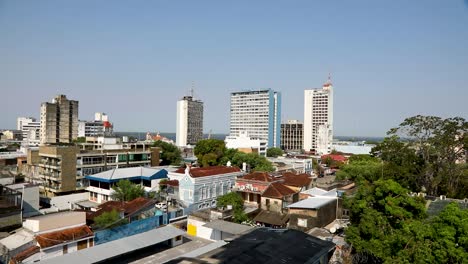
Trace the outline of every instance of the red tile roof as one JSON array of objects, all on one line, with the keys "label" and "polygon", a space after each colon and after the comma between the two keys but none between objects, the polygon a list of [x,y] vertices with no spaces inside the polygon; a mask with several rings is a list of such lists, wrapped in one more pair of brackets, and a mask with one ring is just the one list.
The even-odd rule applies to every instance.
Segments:
[{"label": "red tile roof", "polygon": [[56,245],[71,241],[79,240],[80,239],[93,236],[93,232],[89,228],[88,226],[84,225],[83,226],[71,228],[63,230],[42,234],[36,236],[36,240],[41,248],[47,248]]},{"label": "red tile roof", "polygon": [[309,175],[304,173],[302,174],[296,174],[298,175],[288,172],[284,173],[283,174],[283,180],[284,178],[283,184],[296,187],[300,187],[309,186],[312,180],[312,179]]},{"label": "red tile roof", "polygon": [[161,185],[167,185],[176,187],[179,186],[179,181],[177,180],[168,180],[158,183]]},{"label": "red tile roof", "polygon": [[40,252],[40,248],[37,246],[32,246],[28,248],[15,255],[10,261],[10,263],[14,263],[14,264],[18,263],[22,263],[22,261],[31,256],[39,252]]},{"label": "red tile roof", "polygon": [[347,160],[347,158],[342,155],[334,154],[327,154],[329,155],[325,155],[321,156],[321,160],[323,161],[328,158],[330,158],[335,161],[342,162],[348,161]]},{"label": "red tile roof", "polygon": [[275,182],[274,182],[269,185],[269,187],[263,192],[262,197],[276,198],[280,199],[286,196],[288,196],[296,193],[297,192],[293,190],[281,183]]},{"label": "red tile roof", "polygon": [[[195,178],[198,177],[212,176],[217,175],[231,173],[238,172],[242,171],[237,167],[217,166],[209,166],[211,167],[191,168],[190,171],[190,175]],[[185,173],[185,168],[179,168],[179,169],[174,172],[177,173],[181,173],[181,174]]]},{"label": "red tile roof", "polygon": [[123,212],[125,216],[136,212],[140,210],[148,207],[152,207],[156,202],[155,200],[142,197],[140,197],[130,201],[125,202],[117,201],[109,201],[98,206],[98,211],[91,213],[87,215],[87,219],[93,219],[98,216],[99,216],[105,212],[110,212],[115,209],[118,211]]},{"label": "red tile roof", "polygon": [[242,179],[259,181],[266,182],[271,182],[275,180],[275,179],[266,172],[255,172],[248,174],[242,177]]}]

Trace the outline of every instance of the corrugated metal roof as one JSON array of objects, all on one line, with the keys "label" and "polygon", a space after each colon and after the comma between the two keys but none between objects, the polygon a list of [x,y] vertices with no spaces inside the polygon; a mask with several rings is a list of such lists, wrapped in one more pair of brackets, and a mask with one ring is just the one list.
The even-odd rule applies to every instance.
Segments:
[{"label": "corrugated metal roof", "polygon": [[289,207],[287,208],[295,208],[314,209],[318,209],[329,203],[336,201],[336,198],[332,197],[311,197],[309,198],[287,206]]},{"label": "corrugated metal roof", "polygon": [[243,233],[254,228],[254,227],[225,221],[221,220],[214,220],[202,226],[216,230],[220,230],[220,231],[236,235]]},{"label": "corrugated metal roof", "polygon": [[[141,178],[145,179],[162,178],[167,178],[167,171],[164,169],[159,169],[144,167],[132,167],[130,168],[117,168],[99,173],[92,175],[86,176],[85,178],[98,181],[111,182],[120,181],[118,180],[126,179]],[[161,177],[156,177],[161,171]]]},{"label": "corrugated metal roof", "polygon": [[172,226],[165,226],[150,231],[124,238],[99,245],[54,258],[42,260],[41,263],[48,264],[73,264],[94,263],[114,257],[160,243],[180,235],[184,235],[186,233]]}]

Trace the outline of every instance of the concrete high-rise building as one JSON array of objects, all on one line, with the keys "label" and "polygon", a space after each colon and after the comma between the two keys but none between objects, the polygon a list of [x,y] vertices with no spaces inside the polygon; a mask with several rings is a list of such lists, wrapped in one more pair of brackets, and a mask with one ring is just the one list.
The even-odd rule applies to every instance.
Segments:
[{"label": "concrete high-rise building", "polygon": [[194,145],[203,138],[203,102],[199,100],[194,100],[193,94],[189,96],[185,96],[180,100],[177,103],[176,145],[181,146]]},{"label": "concrete high-rise building", "polygon": [[303,144],[303,124],[298,120],[288,120],[287,123],[281,124],[281,149],[288,151],[298,151],[302,150]]},{"label": "concrete high-rise building", "polygon": [[268,89],[258,90],[236,92],[231,93],[230,120],[230,136],[239,137],[242,131],[246,131],[248,136],[252,139],[262,139],[268,141],[267,146],[270,147],[280,147],[281,141],[280,135],[281,117],[281,93]]},{"label": "concrete high-rise building", "polygon": [[306,152],[311,152],[317,154],[327,154],[331,152],[331,148],[333,137],[333,87],[329,76],[328,80],[321,89],[304,90],[304,145],[303,147]]},{"label": "concrete high-rise building", "polygon": [[40,134],[41,144],[58,143],[70,143],[77,138],[78,132],[78,101],[72,100],[68,100],[65,95],[58,95],[53,99],[51,103],[45,102],[41,104],[41,114],[40,119],[41,127]]}]

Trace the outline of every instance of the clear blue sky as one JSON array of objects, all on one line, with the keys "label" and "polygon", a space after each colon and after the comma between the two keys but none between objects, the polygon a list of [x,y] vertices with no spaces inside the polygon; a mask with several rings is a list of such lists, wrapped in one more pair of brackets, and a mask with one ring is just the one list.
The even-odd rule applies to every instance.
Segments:
[{"label": "clear blue sky", "polygon": [[14,128],[17,116],[39,116],[40,103],[60,93],[80,102],[80,119],[92,119],[95,111],[107,112],[118,131],[175,131],[176,101],[187,92],[195,80],[195,95],[205,102],[205,131],[225,132],[229,130],[229,92],[269,87],[283,93],[282,119],[303,119],[303,89],[320,87],[331,71],[335,90],[335,135],[380,136],[407,117],[418,114],[430,114],[444,117],[468,115],[468,0],[309,1],[218,1],[114,1],[60,1],[42,1],[0,0],[0,128]]}]

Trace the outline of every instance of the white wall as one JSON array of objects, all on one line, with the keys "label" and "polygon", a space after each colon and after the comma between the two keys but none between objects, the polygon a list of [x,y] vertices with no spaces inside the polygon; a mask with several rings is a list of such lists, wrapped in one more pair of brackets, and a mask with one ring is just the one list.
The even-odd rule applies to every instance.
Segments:
[{"label": "white wall", "polygon": [[179,100],[177,103],[177,107],[176,126],[176,145],[179,146],[185,146],[187,145],[187,141],[188,119],[188,101],[184,100]]}]

